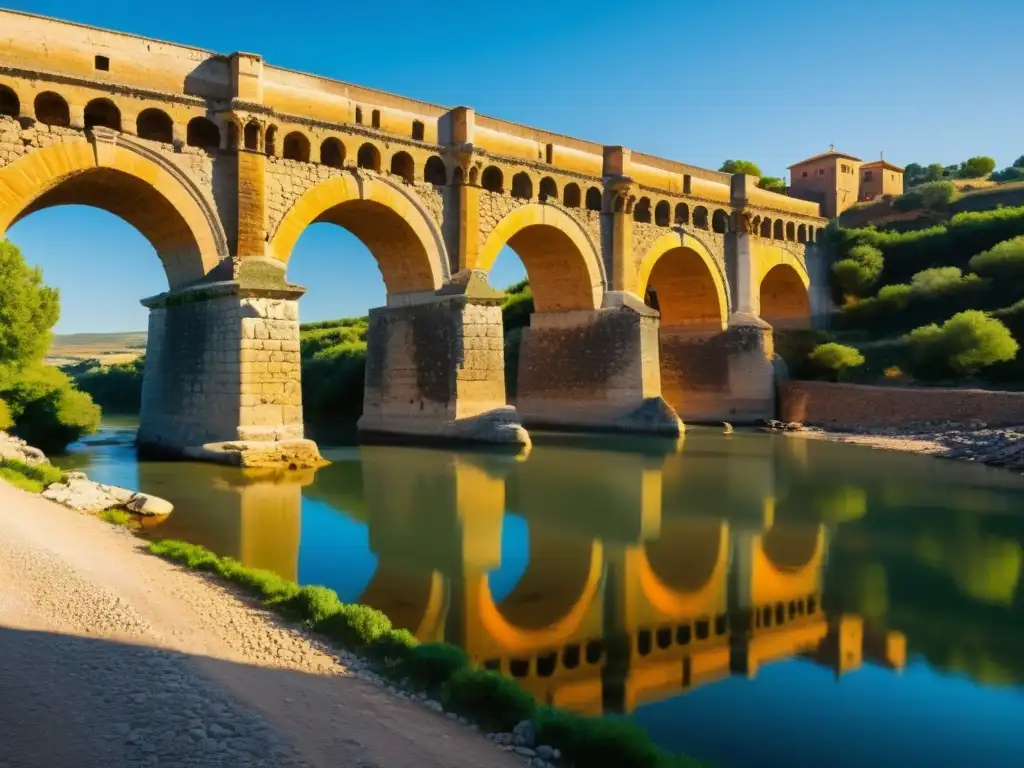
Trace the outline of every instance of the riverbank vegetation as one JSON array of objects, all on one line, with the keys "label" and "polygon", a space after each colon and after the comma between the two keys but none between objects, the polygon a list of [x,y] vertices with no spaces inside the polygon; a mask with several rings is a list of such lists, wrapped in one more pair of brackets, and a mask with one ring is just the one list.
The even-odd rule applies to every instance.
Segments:
[{"label": "riverbank vegetation", "polygon": [[462,650],[444,643],[420,643],[407,631],[394,628],[386,615],[368,606],[342,603],[334,591],[322,586],[300,586],[269,571],[248,568],[232,558],[220,557],[203,547],[176,540],[163,540],[150,543],[150,552],[190,568],[215,574],[262,600],[269,608],[329,638],[340,646],[361,654],[373,664],[378,674],[439,700],[445,709],[473,720],[484,730],[508,732],[524,719],[533,722],[537,743],[556,747],[570,764],[592,768],[677,768],[698,765],[689,758],[669,753],[656,746],[639,726],[621,719],[586,717],[539,705],[510,678],[473,666]]},{"label": "riverbank vegetation", "polygon": [[[857,354],[846,354],[841,367],[846,380],[875,383],[889,381],[1009,387],[1024,385],[1024,364],[1019,343],[1024,337],[1024,205],[948,215],[929,226],[901,231],[872,227],[850,228],[832,225],[827,234],[832,257],[831,288],[837,310],[832,314],[829,332],[810,331],[779,334],[779,351],[790,365],[791,374],[804,379],[835,375],[835,366],[822,365],[830,349],[835,361],[836,348],[814,351],[822,344],[841,344]],[[918,190],[948,182],[932,182],[921,185]],[[935,201],[938,211],[945,204]]]},{"label": "riverbank vegetation", "polygon": [[0,480],[4,480],[18,488],[34,493],[41,493],[50,484],[62,481],[64,473],[58,468],[48,464],[30,464],[14,459],[0,459]]},{"label": "riverbank vegetation", "polygon": [[5,429],[47,452],[60,452],[70,443],[98,429],[100,411],[87,394],[76,389],[69,377],[58,368],[44,364],[43,360],[50,343],[51,331],[59,316],[59,293],[44,284],[41,271],[26,264],[19,250],[7,240],[0,240],[0,384],[0,429]]}]

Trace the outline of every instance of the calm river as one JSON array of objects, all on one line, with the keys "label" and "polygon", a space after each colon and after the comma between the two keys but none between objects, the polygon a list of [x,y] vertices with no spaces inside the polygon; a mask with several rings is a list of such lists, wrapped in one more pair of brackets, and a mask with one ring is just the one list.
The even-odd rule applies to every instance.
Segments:
[{"label": "calm river", "polygon": [[722,766],[1023,765],[1024,755],[1024,479],[1011,473],[968,464],[794,438],[691,430],[681,442],[541,435],[527,459],[464,451],[368,446],[323,450],[333,464],[315,473],[272,474],[187,463],[137,462],[128,425],[107,427],[63,460],[100,481],[137,488],[171,500],[177,509],[153,534],[186,539],[298,581],[329,585],[345,600],[373,604],[422,639],[460,643],[475,660],[515,676],[541,700],[584,712],[634,718],[661,744]]}]

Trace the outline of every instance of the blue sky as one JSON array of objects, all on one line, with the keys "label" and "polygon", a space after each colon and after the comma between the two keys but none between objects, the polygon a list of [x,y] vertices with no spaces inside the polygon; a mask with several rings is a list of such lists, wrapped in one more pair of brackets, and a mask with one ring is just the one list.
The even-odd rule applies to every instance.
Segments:
[{"label": "blue sky", "polygon": [[[892,162],[957,162],[975,154],[992,155],[1002,167],[1024,152],[1024,102],[1019,101],[1024,50],[1013,37],[1024,18],[1021,0],[861,0],[856,3],[824,3],[819,0],[719,0],[655,0],[639,5],[605,2],[482,2],[296,3],[144,3],[115,0],[89,6],[62,0],[10,3],[8,7],[230,53],[236,50],[258,52],[271,64],[307,71],[449,106],[465,104],[482,113],[592,140],[715,168],[730,156],[755,160],[768,175],[784,175],[786,166],[831,145],[869,160],[882,151]],[[147,315],[136,300],[167,288],[153,249],[127,224],[93,209],[61,208],[32,214],[8,233],[63,295],[61,333],[144,329]],[[338,228],[317,224],[299,240],[288,277],[311,288],[300,307],[304,321],[359,314],[383,302],[384,288],[372,257],[358,241]],[[516,256],[505,251],[491,280],[499,288],[523,276]],[[83,263],[105,265],[96,271],[76,268]]]}]

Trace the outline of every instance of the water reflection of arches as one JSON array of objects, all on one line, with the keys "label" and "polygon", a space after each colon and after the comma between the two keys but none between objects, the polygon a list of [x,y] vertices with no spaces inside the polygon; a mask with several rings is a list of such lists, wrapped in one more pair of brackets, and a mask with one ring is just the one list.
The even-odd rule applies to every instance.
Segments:
[{"label": "water reflection of arches", "polygon": [[444,621],[448,606],[447,584],[443,575],[437,571],[424,572],[407,570],[398,565],[381,562],[370,583],[359,598],[359,602],[372,606],[385,613],[391,620],[394,626],[407,629],[422,641],[444,641]]},{"label": "water reflection of arches", "polygon": [[666,615],[682,614],[713,602],[713,598],[709,593],[715,590],[729,561],[729,530],[727,522],[710,519],[678,518],[664,521],[659,539],[648,542],[636,552],[636,572],[641,591],[655,609]]}]

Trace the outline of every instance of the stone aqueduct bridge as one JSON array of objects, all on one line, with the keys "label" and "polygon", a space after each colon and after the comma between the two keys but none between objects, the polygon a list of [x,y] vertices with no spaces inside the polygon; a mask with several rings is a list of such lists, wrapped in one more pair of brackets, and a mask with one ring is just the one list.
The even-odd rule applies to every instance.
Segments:
[{"label": "stone aqueduct bridge", "polygon": [[[165,268],[170,290],[143,302],[152,311],[139,440],[177,450],[222,441],[283,441],[302,437],[297,303],[304,290],[286,280],[295,241],[312,222],[331,222],[351,230],[375,256],[387,288],[387,306],[371,311],[363,431],[516,442],[526,439],[519,423],[677,433],[682,419],[761,418],[773,410],[772,325],[805,323],[812,314],[816,243],[824,222],[814,204],[759,190],[753,177],[728,175],[485,117],[466,107],[446,108],[267,65],[256,54],[211,52],[9,11],[0,13],[0,233],[33,211],[64,204],[87,204],[110,211],[133,225],[152,243]],[[526,266],[536,306],[522,340],[516,411],[506,406],[500,297],[486,282],[486,273],[504,245],[513,248]],[[653,289],[659,312],[644,303]]]}]

